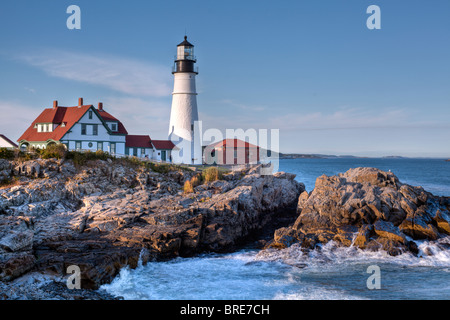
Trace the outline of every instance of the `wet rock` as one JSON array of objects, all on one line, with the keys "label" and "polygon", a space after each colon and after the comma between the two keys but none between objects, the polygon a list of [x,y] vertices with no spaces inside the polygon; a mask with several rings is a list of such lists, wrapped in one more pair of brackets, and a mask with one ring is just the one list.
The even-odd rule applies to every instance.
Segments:
[{"label": "wet rock", "polygon": [[354,245],[363,249],[377,250],[382,249],[394,255],[407,251],[417,253],[417,246],[406,238],[435,240],[450,233],[450,221],[448,213],[450,209],[449,198],[435,196],[421,188],[402,184],[394,174],[373,168],[356,168],[335,176],[322,176],[317,178],[314,190],[309,194],[303,191],[298,200],[297,209],[298,217],[294,224],[290,227],[277,230],[271,246],[282,248],[298,241],[304,247],[313,248],[319,243],[326,243],[332,240],[345,246]]},{"label": "wet rock", "polygon": [[406,239],[404,234],[400,232],[399,228],[395,226],[392,222],[380,220],[378,220],[374,223],[373,227],[375,232],[378,236],[404,244],[406,243]]},{"label": "wet rock", "polygon": [[370,241],[371,238],[374,234],[374,230],[373,225],[363,225],[359,230],[356,236],[354,241],[354,245],[362,249],[365,249]]}]

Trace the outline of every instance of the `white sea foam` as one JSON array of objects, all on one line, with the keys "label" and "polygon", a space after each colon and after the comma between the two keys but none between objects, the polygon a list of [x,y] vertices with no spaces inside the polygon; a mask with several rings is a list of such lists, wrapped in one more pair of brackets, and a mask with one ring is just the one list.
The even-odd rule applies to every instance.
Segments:
[{"label": "white sea foam", "polygon": [[[233,300],[240,299],[336,299],[340,300],[351,299],[393,299],[425,296],[425,298],[433,297],[433,289],[439,297],[450,297],[450,291],[441,284],[450,281],[450,237],[435,242],[423,241],[418,244],[420,252],[419,256],[406,253],[393,257],[382,251],[373,252],[352,247],[341,247],[332,241],[318,249],[304,253],[299,245],[280,250],[271,249],[262,251],[246,250],[231,254],[211,254],[190,258],[179,258],[166,262],[150,262],[145,265],[140,265],[135,269],[124,268],[112,283],[101,287],[114,295],[122,296],[126,299],[229,299]],[[372,292],[366,288],[367,268],[371,265],[380,265],[383,275],[383,290]]]}]

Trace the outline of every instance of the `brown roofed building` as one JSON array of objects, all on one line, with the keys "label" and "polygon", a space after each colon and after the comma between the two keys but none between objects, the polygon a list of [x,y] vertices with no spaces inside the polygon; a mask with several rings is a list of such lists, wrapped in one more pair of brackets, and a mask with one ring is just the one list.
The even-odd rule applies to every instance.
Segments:
[{"label": "brown roofed building", "polygon": [[239,139],[225,139],[221,141],[206,147],[204,152],[205,162],[208,164],[224,164],[229,165],[252,164],[257,164],[260,160],[260,147]]}]

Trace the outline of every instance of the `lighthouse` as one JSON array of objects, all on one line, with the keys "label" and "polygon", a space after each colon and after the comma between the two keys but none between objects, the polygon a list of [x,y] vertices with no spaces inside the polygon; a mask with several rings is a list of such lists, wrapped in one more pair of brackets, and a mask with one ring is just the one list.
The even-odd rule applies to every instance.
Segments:
[{"label": "lighthouse", "polygon": [[172,153],[172,161],[176,163],[193,164],[202,164],[201,129],[198,120],[197,97],[195,77],[198,73],[198,69],[194,66],[196,62],[194,54],[194,46],[187,41],[187,36],[185,36],[184,41],[177,46],[177,52],[172,73],[174,76],[174,89],[172,95],[172,100],[169,129],[169,138],[176,146]]}]

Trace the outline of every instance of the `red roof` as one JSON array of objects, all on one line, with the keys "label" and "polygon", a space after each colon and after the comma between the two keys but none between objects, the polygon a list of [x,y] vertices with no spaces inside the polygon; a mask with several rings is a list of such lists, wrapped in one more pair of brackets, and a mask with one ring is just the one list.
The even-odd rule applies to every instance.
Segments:
[{"label": "red roof", "polygon": [[[81,105],[83,106],[67,107],[45,108],[42,113],[35,119],[31,125],[22,135],[17,141],[21,141],[23,140],[44,142],[48,140],[60,141],[64,136],[83,116],[90,108],[94,109],[92,105]],[[118,131],[112,133],[122,134],[126,134],[128,133],[123,124],[107,112],[96,110],[101,116],[104,121],[118,121]],[[51,132],[38,132],[34,125],[38,123],[49,123],[59,125]],[[64,127],[60,125],[64,123]]]},{"label": "red roof", "polygon": [[[45,109],[22,135],[17,141],[27,140],[28,141],[43,141],[52,140],[59,141],[67,132],[89,109],[92,105],[84,105],[79,107],[61,107]],[[46,123],[59,124],[52,132],[38,132],[34,125],[38,123]],[[60,125],[65,122],[65,127]]]},{"label": "red roof", "polygon": [[107,112],[103,110],[98,110],[97,108],[97,110],[99,114],[103,119],[105,121],[116,121],[118,122],[119,120]]},{"label": "red roof", "polygon": [[175,146],[172,141],[168,140],[152,140],[152,143],[155,148],[159,150],[172,150]]},{"label": "red roof", "polygon": [[126,138],[126,147],[148,148],[152,148],[152,143],[149,135],[127,135]]},{"label": "red roof", "polygon": [[212,147],[217,148],[224,147],[247,148],[259,148],[259,147],[248,142],[238,139],[225,139],[223,140],[218,142],[212,145]]},{"label": "red roof", "polygon": [[125,134],[129,134],[128,133],[123,124],[116,118],[107,112],[106,111],[97,109],[97,111],[101,117],[105,122],[118,122],[118,130],[113,133]]}]

